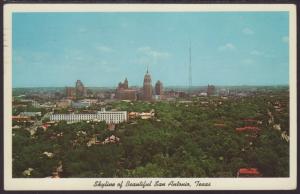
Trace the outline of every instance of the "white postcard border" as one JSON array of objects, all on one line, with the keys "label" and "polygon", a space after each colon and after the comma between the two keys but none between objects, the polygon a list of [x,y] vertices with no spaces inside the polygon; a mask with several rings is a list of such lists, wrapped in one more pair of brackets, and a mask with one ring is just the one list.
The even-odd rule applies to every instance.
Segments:
[{"label": "white postcard border", "polygon": [[[297,68],[296,57],[296,6],[291,4],[193,4],[6,4],[4,7],[4,186],[5,190],[274,190],[285,190],[296,189],[297,183],[297,84],[296,72]],[[12,102],[12,22],[12,12],[111,12],[119,12],[205,12],[236,12],[255,11],[259,12],[278,11],[289,11],[289,60],[290,112],[290,177],[286,178],[244,178],[240,179],[234,178],[63,178],[59,179],[37,178],[12,178],[12,124],[11,120]],[[164,187],[154,186],[155,181],[164,182],[168,185],[171,181],[184,183],[188,182],[191,186],[166,186]],[[137,182],[144,181],[148,182],[152,181],[152,185],[143,187],[125,187],[126,181]],[[108,181],[116,186],[94,186],[96,181],[100,181],[104,183]],[[203,183],[210,183],[211,186],[196,186],[195,181],[199,181]]]}]

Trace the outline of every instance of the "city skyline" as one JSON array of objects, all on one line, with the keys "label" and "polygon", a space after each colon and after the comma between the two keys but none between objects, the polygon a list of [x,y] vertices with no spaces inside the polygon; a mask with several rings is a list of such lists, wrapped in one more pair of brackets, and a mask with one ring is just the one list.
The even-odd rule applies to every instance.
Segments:
[{"label": "city skyline", "polygon": [[72,86],[75,80],[81,80],[88,87],[116,87],[120,80],[127,78],[131,86],[142,86],[144,73],[148,64],[152,80],[160,80],[166,86],[188,86],[189,44],[190,38],[192,46],[192,68],[193,86],[218,85],[288,85],[289,76],[288,23],[288,12],[243,12],[214,13],[201,12],[197,13],[17,13],[13,14],[13,87],[59,87]]}]

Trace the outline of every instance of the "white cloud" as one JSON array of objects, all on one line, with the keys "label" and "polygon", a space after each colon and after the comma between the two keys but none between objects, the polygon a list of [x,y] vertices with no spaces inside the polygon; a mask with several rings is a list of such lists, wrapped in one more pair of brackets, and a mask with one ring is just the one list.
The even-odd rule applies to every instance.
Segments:
[{"label": "white cloud", "polygon": [[254,34],[254,31],[251,29],[247,27],[243,29],[242,32],[247,35],[251,35]]},{"label": "white cloud", "polygon": [[157,51],[148,46],[144,47],[141,47],[137,49],[138,52],[150,57],[155,58],[153,59],[158,59],[167,58],[171,56],[170,53],[166,52]]},{"label": "white cloud", "polygon": [[289,43],[289,37],[288,36],[284,36],[281,38],[282,42],[287,43]]},{"label": "white cloud", "polygon": [[224,45],[219,46],[219,50],[222,51],[231,50],[235,50],[236,48],[234,44],[230,43],[227,43]]},{"label": "white cloud", "polygon": [[101,52],[113,52],[114,50],[112,48],[105,46],[97,46],[96,49]]},{"label": "white cloud", "polygon": [[260,56],[264,54],[264,53],[257,50],[253,50],[249,53],[252,55]]}]

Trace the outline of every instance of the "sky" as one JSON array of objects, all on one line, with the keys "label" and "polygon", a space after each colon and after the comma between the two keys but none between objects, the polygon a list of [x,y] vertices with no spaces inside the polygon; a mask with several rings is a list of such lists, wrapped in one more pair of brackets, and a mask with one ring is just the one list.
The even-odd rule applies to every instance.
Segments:
[{"label": "sky", "polygon": [[127,77],[130,86],[142,86],[144,76],[148,65],[153,86],[158,79],[166,86],[188,86],[189,80],[188,68],[189,64],[189,41],[191,45],[192,86],[217,85],[275,85],[288,84],[289,77],[288,12],[212,12],[168,13],[164,12],[154,13],[149,12],[139,13],[120,12],[100,13],[85,13],[13,13],[13,60],[13,81],[13,87],[55,87],[74,86],[77,79],[82,81],[85,86],[92,87],[114,87]]}]

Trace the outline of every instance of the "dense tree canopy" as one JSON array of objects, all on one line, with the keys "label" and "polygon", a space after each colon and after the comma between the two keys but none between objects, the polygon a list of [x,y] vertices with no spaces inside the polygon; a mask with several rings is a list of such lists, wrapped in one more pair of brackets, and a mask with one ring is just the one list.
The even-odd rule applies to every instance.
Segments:
[{"label": "dense tree canopy", "polygon": [[[33,168],[31,177],[48,177],[61,162],[63,166],[62,177],[235,177],[239,168],[257,168],[264,177],[289,177],[289,143],[281,139],[281,132],[273,129],[273,125],[268,124],[267,108],[271,110],[276,117],[274,122],[281,123],[282,130],[289,131],[289,118],[287,109],[278,114],[272,108],[272,102],[286,99],[284,97],[270,98],[264,96],[235,99],[222,99],[218,97],[204,98],[195,98],[190,102],[182,103],[178,101],[174,102],[157,102],[153,103],[137,102],[114,102],[110,106],[115,109],[131,111],[146,111],[155,110],[155,118],[148,120],[137,119],[117,125],[116,131],[107,131],[105,123],[85,122],[70,124],[62,122],[55,126],[51,126],[45,131],[40,129],[32,136],[24,128],[13,130],[13,177],[29,177],[22,172],[29,168]],[[243,127],[250,124],[242,120],[246,118],[253,118],[263,122],[252,124],[262,129],[256,134],[236,131],[236,127]],[[113,134],[121,139],[119,143],[86,145],[96,135],[98,140],[102,141]],[[47,157],[44,152],[54,153],[54,157]]]}]

